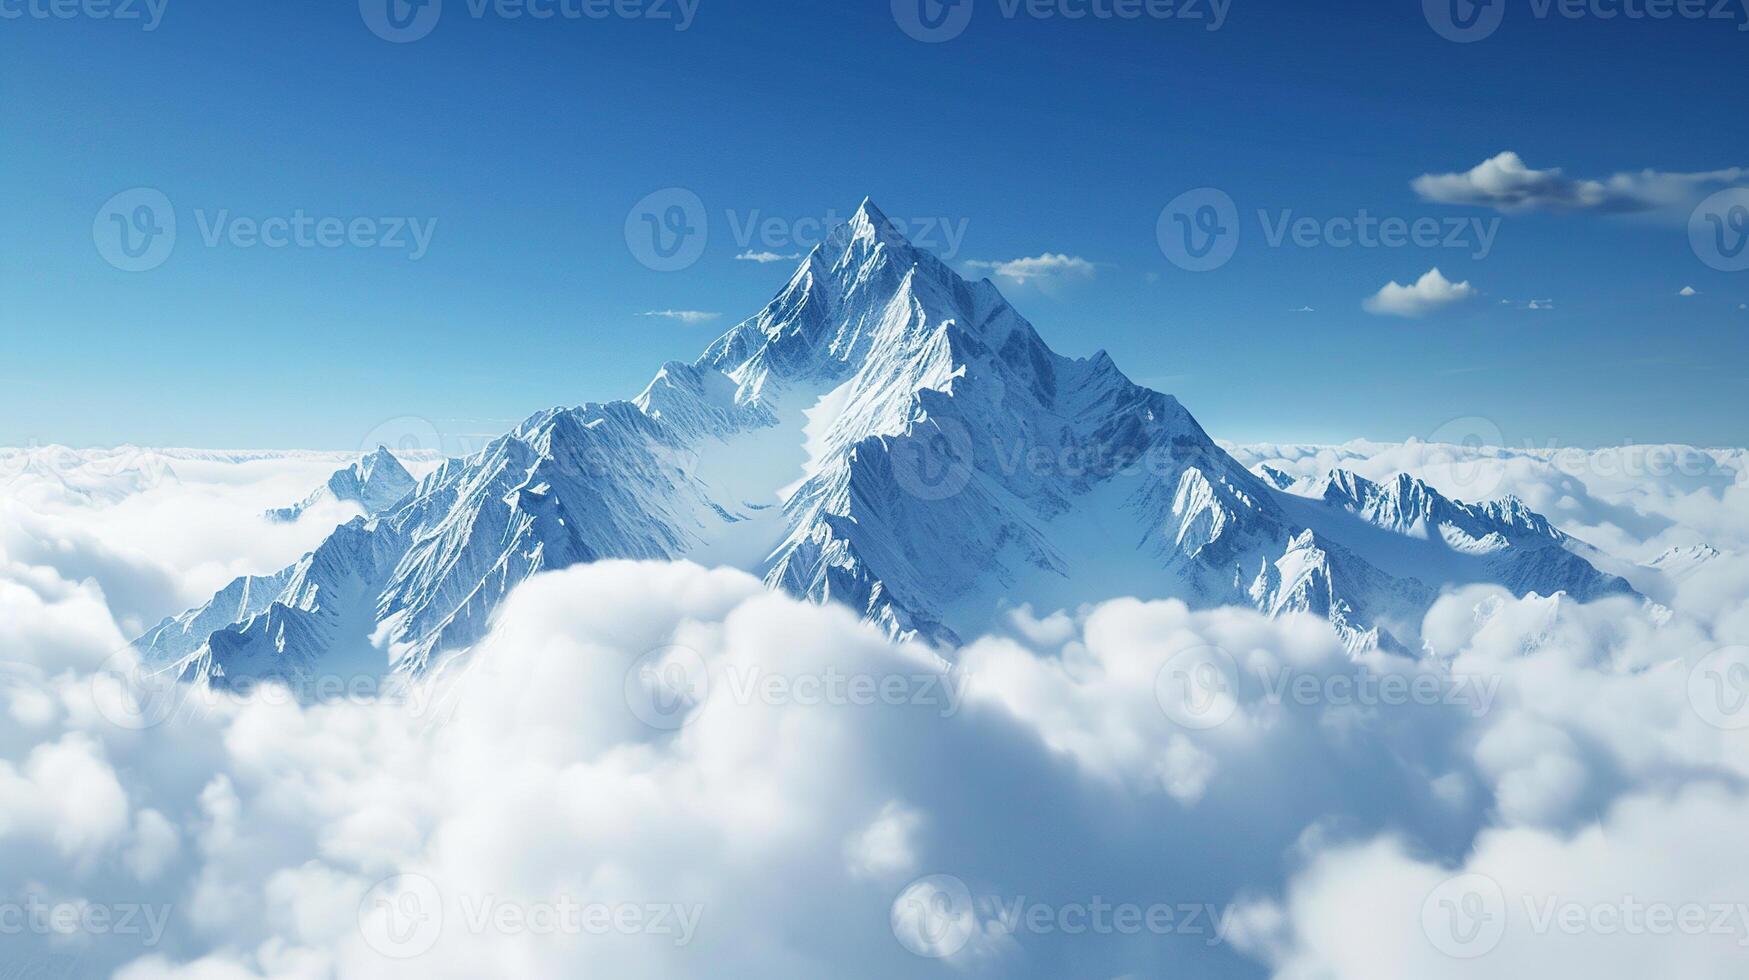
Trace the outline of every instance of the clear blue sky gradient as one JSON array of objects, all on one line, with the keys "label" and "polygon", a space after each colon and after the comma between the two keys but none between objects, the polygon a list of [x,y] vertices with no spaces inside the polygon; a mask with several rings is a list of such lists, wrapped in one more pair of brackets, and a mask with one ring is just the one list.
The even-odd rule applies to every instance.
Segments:
[{"label": "clear blue sky gradient", "polygon": [[[1493,218],[1492,212],[1419,201],[1409,182],[1420,173],[1465,170],[1503,150],[1583,178],[1636,170],[1705,171],[1749,164],[1749,34],[1721,21],[1537,20],[1519,10],[1487,41],[1454,45],[1430,29],[1419,2],[1236,0],[1221,31],[1178,20],[1011,20],[982,0],[963,36],[921,44],[899,29],[888,0],[703,0],[687,32],[668,21],[474,18],[455,0],[426,39],[391,45],[367,30],[356,4],[170,0],[159,29],[91,19],[1,19],[0,442],[350,449],[387,419],[417,415],[459,432],[496,431],[541,408],[635,395],[664,359],[689,359],[780,287],[792,264],[743,262],[727,212],[795,220],[851,211],[866,194],[893,216],[947,217],[967,227],[956,265],[1064,252],[1096,264],[1092,276],[1046,288],[997,283],[1056,349],[1079,356],[1106,348],[1132,378],[1178,395],[1217,437],[1306,441],[1423,437],[1457,416],[1492,418],[1510,444],[1606,445],[1633,441],[1749,444],[1749,272],[1716,272],[1695,258],[1682,221],[1546,213],[1504,217],[1493,252],[1481,260],[1460,249],[1264,248],[1254,214]],[[254,216],[415,217],[438,222],[428,255],[415,262],[397,250],[205,247],[194,212]],[[1228,266],[1198,275],[1171,266],[1156,243],[1155,222],[1168,200],[1207,185],[1235,199],[1250,235]],[[131,274],[107,265],[93,243],[93,218],[112,195],[137,186],[161,189],[178,210],[178,247],[160,268]],[[647,269],[625,244],[626,215],[643,196],[673,186],[697,192],[712,222],[704,257],[678,273]],[[1434,266],[1484,293],[1467,307],[1418,321],[1372,316],[1360,304],[1388,281],[1411,281]],[[721,312],[711,324],[638,316],[666,309]]]}]

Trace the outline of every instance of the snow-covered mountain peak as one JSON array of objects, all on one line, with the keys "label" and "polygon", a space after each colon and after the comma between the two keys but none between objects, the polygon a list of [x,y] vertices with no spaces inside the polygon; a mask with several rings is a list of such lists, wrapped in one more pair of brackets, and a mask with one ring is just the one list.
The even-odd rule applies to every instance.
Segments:
[{"label": "snow-covered mountain peak", "polygon": [[939,333],[967,333],[987,346],[1002,348],[1018,330],[1034,343],[1037,337],[989,281],[969,282],[925,249],[916,248],[871,202],[866,201],[849,222],[834,230],[802,260],[784,288],[758,314],[733,327],[708,349],[698,363],[728,374],[740,385],[742,398],[766,398],[796,386],[815,387],[823,381],[842,381],[874,361],[912,360],[941,353]]},{"label": "snow-covered mountain peak", "polygon": [[1642,563],[1643,567],[1655,569],[1678,579],[1685,578],[1704,565],[1723,557],[1723,552],[1710,546],[1702,544],[1698,545],[1671,547],[1652,560]]},{"label": "snow-covered mountain peak", "polygon": [[[1119,596],[1181,599],[1199,606],[1244,603],[1273,614],[1323,615],[1354,649],[1381,643],[1414,650],[1421,617],[1443,586],[1478,581],[1586,597],[1627,588],[1565,548],[1565,538],[1517,502],[1460,505],[1410,477],[1380,484],[1335,472],[1318,495],[1285,493],[1228,456],[1175,398],[1132,383],[1103,351],[1083,360],[1056,354],[989,280],[971,282],[905,237],[867,200],[851,220],[810,253],[762,310],[728,330],[693,363],[668,362],[635,399],[540,411],[472,457],[447,461],[379,517],[342,528],[302,563],[270,577],[239,579],[206,606],[164,623],[141,641],[153,658],[216,678],[392,651],[394,669],[417,674],[481,636],[495,608],[518,583],[544,570],[606,558],[679,559],[746,568],[777,590],[848,605],[889,631],[950,644],[988,629],[1019,601],[1054,610]],[[378,453],[367,478],[393,470]]]},{"label": "snow-covered mountain peak", "polygon": [[1448,498],[1425,481],[1403,472],[1380,484],[1350,471],[1337,469],[1330,472],[1316,498],[1357,515],[1376,526],[1404,533],[1426,533],[1439,529],[1453,530],[1478,541],[1494,534],[1505,539],[1560,543],[1566,536],[1514,495],[1479,504],[1470,504]]},{"label": "snow-covered mountain peak", "polygon": [[368,482],[380,472],[387,478],[394,478],[407,472],[397,457],[385,446],[379,444],[377,449],[361,458],[355,466],[357,473],[362,480]]},{"label": "snow-covered mountain peak", "polygon": [[417,482],[398,459],[383,445],[374,451],[361,457],[353,463],[333,473],[323,485],[297,504],[268,512],[269,519],[277,521],[294,521],[307,510],[327,500],[356,504],[369,516],[374,516],[390,509],[411,493]]}]

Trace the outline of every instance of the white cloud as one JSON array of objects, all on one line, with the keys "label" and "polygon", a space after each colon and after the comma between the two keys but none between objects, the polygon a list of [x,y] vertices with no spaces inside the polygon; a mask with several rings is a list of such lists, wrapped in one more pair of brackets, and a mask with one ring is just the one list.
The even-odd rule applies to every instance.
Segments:
[{"label": "white cloud", "polygon": [[965,264],[970,268],[990,270],[994,276],[1022,285],[1030,283],[1046,285],[1093,278],[1096,273],[1096,264],[1084,258],[1060,253],[1044,253],[1035,257],[996,261],[970,261]]},{"label": "white cloud", "polygon": [[1678,293],[1679,296],[1687,298],[1698,295],[1698,291],[1691,286],[1684,286]]},{"label": "white cloud", "polygon": [[[1475,587],[1442,597],[1423,627],[1439,663],[1347,654],[1322,621],[1122,599],[1070,612],[1016,611],[1010,636],[973,641],[950,667],[926,647],[891,642],[847,611],[769,594],[755,577],[683,564],[605,563],[540,576],[517,590],[445,700],[298,706],[265,691],[248,700],[196,698],[170,721],[142,732],[115,726],[103,715],[92,670],[121,631],[74,555],[47,551],[21,563],[0,533],[0,588],[22,660],[0,691],[0,897],[168,906],[163,943],[128,935],[8,936],[10,958],[78,952],[80,972],[129,977],[323,977],[912,975],[932,969],[894,934],[941,938],[914,918],[933,905],[900,901],[935,874],[964,886],[966,941],[945,966],[995,976],[1102,975],[1444,977],[1473,966],[1432,952],[1420,915],[1430,891],[1456,872],[1490,876],[1513,903],[1503,940],[1485,963],[1501,975],[1638,978],[1658,967],[1682,976],[1734,976],[1737,938],[1542,934],[1528,924],[1548,896],[1591,908],[1631,896],[1651,902],[1740,902],[1749,853],[1733,836],[1749,816],[1749,742],[1707,722],[1690,698],[1690,680],[1712,650],[1749,641],[1749,564],[1733,556],[1705,565],[1668,591],[1669,619],[1624,599],[1587,606]],[[1552,453],[1490,453],[1503,485],[1549,503],[1562,523],[1614,527],[1608,543],[1642,551],[1689,534],[1731,550],[1749,545],[1748,452],[1658,456],[1636,452],[1561,469]],[[1196,932],[1069,935],[1001,925],[1016,897],[1054,912],[1100,902],[1207,906]],[[441,918],[433,947],[415,959],[385,957],[359,920],[374,885],[402,872],[431,883],[435,903],[396,910]],[[663,929],[698,911],[694,932],[539,933],[501,927],[492,907],[527,917],[566,901],[669,909]],[[1224,723],[1196,728],[1175,720],[1159,691],[1186,651],[1226,650],[1235,664]],[[650,650],[689,648],[709,678],[677,729],[652,727],[635,710]],[[1340,460],[1365,470],[1426,461],[1424,445],[1251,448],[1296,473]],[[859,704],[795,682],[833,677],[898,681],[905,697]],[[1384,677],[1444,685],[1423,704],[1343,699]],[[170,497],[208,498],[210,482],[158,488],[149,513],[199,520]],[[88,501],[57,512],[68,525],[110,526],[118,501]],[[0,509],[0,530],[32,509]]]},{"label": "white cloud", "polygon": [[1474,977],[1479,963],[1493,976],[1575,976],[1625,978],[1659,973],[1722,978],[1738,974],[1749,937],[1749,909],[1741,894],[1741,881],[1749,869],[1749,847],[1734,830],[1749,813],[1749,799],[1736,790],[1698,785],[1681,793],[1632,795],[1599,815],[1596,824],[1569,835],[1529,828],[1488,829],[1461,863],[1449,866],[1413,854],[1404,840],[1387,837],[1322,850],[1290,886],[1282,917],[1283,940],[1270,954],[1279,977],[1337,976],[1359,980],[1412,977],[1432,979]]},{"label": "white cloud", "polygon": [[1480,293],[1468,282],[1452,283],[1435,267],[1412,285],[1404,285],[1392,281],[1362,304],[1365,309],[1373,314],[1417,318],[1472,300]]},{"label": "white cloud", "polygon": [[916,873],[916,837],[923,824],[923,815],[898,801],[889,801],[869,825],[858,832],[847,842],[846,851],[847,867],[853,875],[866,878],[887,879]]},{"label": "white cloud", "polygon": [[638,315],[645,317],[653,317],[673,319],[690,325],[713,321],[721,317],[720,313],[712,312],[685,310],[662,310],[644,312]]},{"label": "white cloud", "polygon": [[794,261],[802,258],[801,253],[781,254],[769,251],[754,251],[750,249],[735,256],[737,261],[749,261],[761,264],[767,264],[782,261]]},{"label": "white cloud", "polygon": [[1530,169],[1518,154],[1507,150],[1463,173],[1425,174],[1412,181],[1412,188],[1425,200],[1445,204],[1485,206],[1508,214],[1536,211],[1626,213],[1690,205],[1710,190],[1749,183],[1749,169],[1738,167],[1699,173],[1662,172],[1651,170],[1619,174],[1600,180],[1569,178],[1561,168]]}]

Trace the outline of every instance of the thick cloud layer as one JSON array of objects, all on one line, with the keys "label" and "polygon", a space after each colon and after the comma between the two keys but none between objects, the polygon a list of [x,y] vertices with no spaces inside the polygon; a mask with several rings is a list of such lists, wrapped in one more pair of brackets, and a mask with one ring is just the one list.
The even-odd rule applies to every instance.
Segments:
[{"label": "thick cloud layer", "polygon": [[[76,975],[247,977],[1146,975],[1333,977],[1585,975],[1735,977],[1749,945],[1749,849],[1732,842],[1749,814],[1749,577],[1732,555],[1702,563],[1671,583],[1670,610],[1621,599],[1589,606],[1480,588],[1445,596],[1425,623],[1437,657],[1351,661],[1322,622],[1120,599],[1078,611],[1020,610],[1008,629],[954,654],[887,642],[844,610],[795,603],[739,573],[681,565],[610,563],[538,577],[509,600],[488,640],[428,689],[302,706],[272,689],[232,699],[130,683],[123,646],[134,622],[174,610],[188,567],[265,571],[284,558],[258,510],[301,494],[229,473],[89,498],[18,499],[0,510],[0,654],[8,663],[0,706],[0,923],[11,958]],[[1501,464],[1525,496],[1571,477],[1569,522],[1616,529],[1624,562],[1684,534],[1732,545],[1745,520],[1730,477],[1594,483],[1514,459]],[[236,523],[232,542],[191,534],[170,558],[147,536],[204,520],[189,495]],[[1319,458],[1362,469],[1417,447],[1270,453],[1309,472]],[[164,530],[111,535],[131,507],[166,523]],[[171,584],[155,593],[115,567],[159,573]]]}]

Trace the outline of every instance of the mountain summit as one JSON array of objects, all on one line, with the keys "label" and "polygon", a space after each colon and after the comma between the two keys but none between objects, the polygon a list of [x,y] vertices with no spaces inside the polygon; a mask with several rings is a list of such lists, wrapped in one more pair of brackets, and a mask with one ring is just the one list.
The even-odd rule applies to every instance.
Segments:
[{"label": "mountain summit", "polygon": [[1516,501],[1462,505],[1407,477],[1385,486],[1334,473],[1316,496],[1289,492],[1254,475],[1217,446],[1175,398],[1133,384],[1104,353],[1077,360],[1054,353],[989,280],[971,282],[907,240],[868,202],[810,252],[764,309],[726,332],[695,363],[669,362],[637,398],[538,413],[470,458],[449,460],[386,512],[345,525],[302,561],[272,576],[240,578],[205,606],[166,621],[139,641],[151,662],[217,683],[369,669],[416,675],[481,638],[496,607],[515,585],[541,571],[606,558],[681,559],[748,569],[772,587],[820,602],[843,602],[895,635],[915,635],[949,646],[989,628],[1006,608],[1025,602],[1049,610],[1118,596],[1177,597],[1196,606],[1244,604],[1274,615],[1303,611],[1327,618],[1350,646],[1417,646],[1420,619],[1442,587],[1478,581],[1583,599],[1631,590],[1571,550],[1572,541]]},{"label": "mountain summit", "polygon": [[323,502],[336,501],[356,504],[364,510],[366,516],[374,517],[388,510],[405,498],[416,487],[416,481],[395,456],[384,446],[331,475],[327,482],[298,504],[269,511],[267,517],[275,522],[295,521],[307,510]]}]

